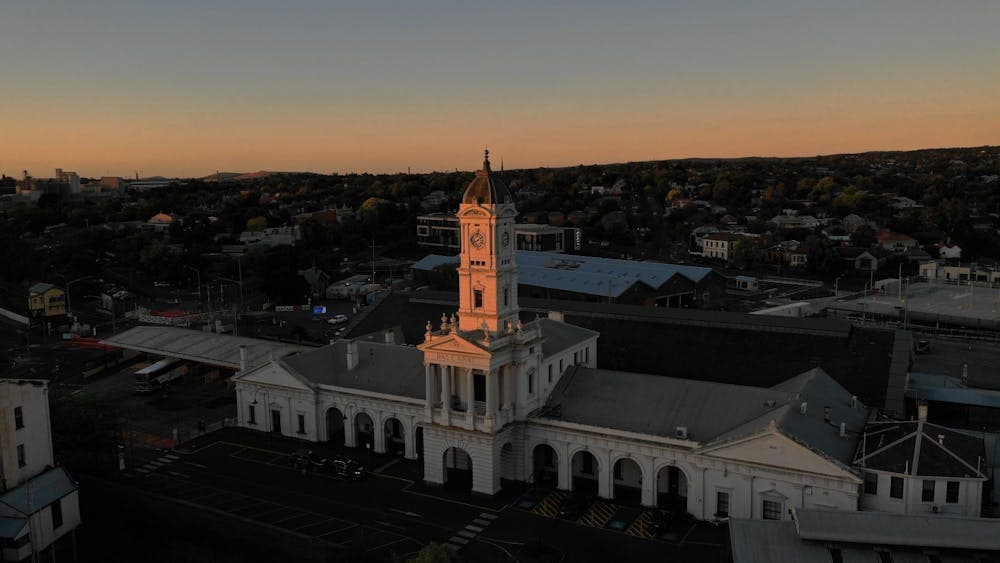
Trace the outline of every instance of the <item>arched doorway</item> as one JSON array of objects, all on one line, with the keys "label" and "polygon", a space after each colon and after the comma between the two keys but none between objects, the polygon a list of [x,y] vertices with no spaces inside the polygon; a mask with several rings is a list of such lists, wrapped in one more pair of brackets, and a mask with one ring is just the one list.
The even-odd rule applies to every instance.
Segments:
[{"label": "arched doorway", "polygon": [[546,487],[555,488],[558,486],[558,455],[552,446],[543,443],[536,445],[533,451],[533,471],[532,475],[534,484]]},{"label": "arched doorway", "polygon": [[345,431],[344,424],[345,418],[342,412],[335,407],[331,407],[326,412],[327,441],[332,445],[339,447],[343,446],[345,442]]},{"label": "arched doorway", "polygon": [[686,475],[678,466],[669,465],[663,467],[657,472],[656,485],[656,501],[658,507],[682,513],[687,511],[688,480]]},{"label": "arched doorway", "polygon": [[355,421],[356,443],[358,448],[374,448],[374,424],[371,417],[367,413],[361,412],[355,416]]},{"label": "arched doorway", "polygon": [[443,457],[444,473],[443,471],[444,482],[444,486],[451,489],[464,491],[471,490],[473,481],[473,466],[471,458],[465,450],[456,447],[452,447],[445,450]]},{"label": "arched doorway", "polygon": [[501,487],[507,487],[517,479],[516,469],[517,465],[512,443],[508,442],[502,446],[500,451],[499,462],[501,483]]},{"label": "arched doorway", "polygon": [[418,426],[415,431],[414,441],[414,445],[418,461],[419,461],[419,466],[422,470],[423,467],[424,451],[423,426]]},{"label": "arched doorway", "polygon": [[384,425],[384,441],[386,453],[392,455],[405,456],[405,445],[404,434],[405,430],[402,423],[398,418],[390,417],[385,420]]},{"label": "arched doorway", "polygon": [[628,458],[620,458],[615,463],[613,467],[612,479],[613,489],[613,498],[623,504],[635,504],[637,505],[641,503],[641,490],[643,477],[641,468],[635,460]]},{"label": "arched doorway", "polygon": [[600,468],[596,456],[592,453],[586,450],[582,450],[575,453],[571,460],[571,490],[597,496],[599,490],[598,485]]}]

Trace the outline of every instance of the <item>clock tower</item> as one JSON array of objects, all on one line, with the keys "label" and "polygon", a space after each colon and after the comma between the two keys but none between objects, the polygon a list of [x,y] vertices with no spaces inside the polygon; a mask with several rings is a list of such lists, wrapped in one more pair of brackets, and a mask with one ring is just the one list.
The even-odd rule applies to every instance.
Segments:
[{"label": "clock tower", "polygon": [[459,331],[487,330],[492,337],[507,332],[507,323],[514,327],[518,322],[517,275],[514,225],[516,214],[513,198],[503,181],[491,171],[487,149],[482,167],[465,191],[459,209],[461,253],[458,271],[460,300],[458,327]]}]

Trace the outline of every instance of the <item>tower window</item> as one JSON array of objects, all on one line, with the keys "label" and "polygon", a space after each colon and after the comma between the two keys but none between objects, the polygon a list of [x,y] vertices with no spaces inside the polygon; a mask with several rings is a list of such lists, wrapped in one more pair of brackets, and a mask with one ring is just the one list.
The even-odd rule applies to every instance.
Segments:
[{"label": "tower window", "polygon": [[509,303],[509,289],[508,287],[504,287],[503,299],[503,303],[504,307],[508,307]]},{"label": "tower window", "polygon": [[474,308],[483,308],[483,291],[479,289],[474,289]]}]

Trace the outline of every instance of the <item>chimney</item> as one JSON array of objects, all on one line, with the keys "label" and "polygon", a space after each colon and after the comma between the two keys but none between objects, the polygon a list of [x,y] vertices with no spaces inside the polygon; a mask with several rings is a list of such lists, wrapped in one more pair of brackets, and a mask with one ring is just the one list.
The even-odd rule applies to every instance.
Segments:
[{"label": "chimney", "polygon": [[923,422],[927,422],[928,412],[928,403],[925,401],[917,401],[917,415],[918,421]]},{"label": "chimney", "polygon": [[239,346],[239,358],[240,356],[239,364],[241,373],[245,373],[248,368],[248,355],[247,346],[244,344]]},{"label": "chimney", "polygon": [[832,407],[830,406],[825,406],[824,409],[824,421],[828,423],[832,422],[831,421],[832,415]]},{"label": "chimney", "polygon": [[384,334],[384,341],[389,344],[394,344],[395,342],[394,335],[394,331],[391,329],[385,329]]},{"label": "chimney", "polygon": [[845,422],[841,422],[840,425],[840,436],[841,438],[845,438],[847,437],[846,424]]},{"label": "chimney", "polygon": [[945,435],[941,434],[939,434],[937,438],[938,438],[938,443],[943,446]]},{"label": "chimney", "polygon": [[346,353],[347,369],[352,370],[359,364],[359,355],[357,342],[352,340],[347,342],[347,351]]},{"label": "chimney", "polygon": [[549,311],[548,315],[548,319],[560,322],[564,322],[564,316],[563,312],[559,311]]},{"label": "chimney", "polygon": [[807,414],[807,407],[808,403],[803,401],[800,405],[800,414],[804,415]]}]

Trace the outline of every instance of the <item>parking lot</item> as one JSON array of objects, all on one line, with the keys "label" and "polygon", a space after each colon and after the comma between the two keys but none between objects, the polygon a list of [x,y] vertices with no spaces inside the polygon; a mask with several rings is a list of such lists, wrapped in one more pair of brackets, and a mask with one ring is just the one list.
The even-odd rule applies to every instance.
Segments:
[{"label": "parking lot", "polygon": [[[187,502],[240,519],[279,528],[304,539],[318,539],[348,549],[364,551],[373,561],[409,557],[430,540],[453,546],[466,561],[509,561],[514,558],[543,561],[605,561],[611,554],[623,560],[646,560],[674,555],[673,560],[718,560],[724,530],[711,525],[686,522],[686,529],[656,536],[647,526],[656,512],[636,507],[621,506],[604,500],[592,503],[579,518],[570,520],[558,518],[558,506],[567,493],[537,488],[501,498],[463,497],[454,491],[424,487],[419,480],[419,463],[380,456],[370,461],[371,475],[360,481],[339,478],[330,474],[296,469],[289,454],[303,447],[318,448],[318,455],[327,456],[326,447],[227,428],[175,451],[143,447],[123,479],[142,490]],[[364,464],[368,452],[346,451]]]}]

